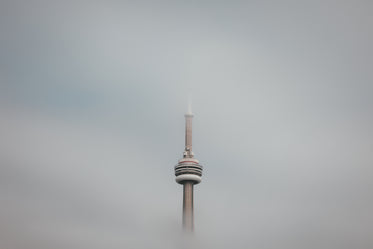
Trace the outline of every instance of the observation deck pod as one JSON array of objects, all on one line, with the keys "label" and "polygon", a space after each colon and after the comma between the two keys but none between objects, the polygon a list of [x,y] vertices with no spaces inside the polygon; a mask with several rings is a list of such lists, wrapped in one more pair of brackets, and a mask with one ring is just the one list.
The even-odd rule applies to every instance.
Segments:
[{"label": "observation deck pod", "polygon": [[175,167],[175,173],[176,179],[175,179],[177,183],[182,184],[187,181],[190,181],[194,183],[192,184],[197,184],[201,182],[201,179],[203,167],[200,165],[198,160],[193,158],[184,158],[179,160],[179,162]]}]

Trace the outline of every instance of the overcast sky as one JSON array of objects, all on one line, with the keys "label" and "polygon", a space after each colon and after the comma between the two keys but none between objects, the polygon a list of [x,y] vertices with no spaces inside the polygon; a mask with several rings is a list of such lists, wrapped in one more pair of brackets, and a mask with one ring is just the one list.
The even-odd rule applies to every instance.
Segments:
[{"label": "overcast sky", "polygon": [[191,98],[194,114],[193,147],[195,155],[204,167],[203,181],[195,187],[195,235],[192,244],[195,248],[311,249],[373,249],[373,69],[373,22],[371,1],[121,1],[36,1],[0,0],[0,248],[5,249],[49,249],[186,248],[181,232],[182,186],[175,183],[173,167],[182,156],[184,141],[184,113]]}]

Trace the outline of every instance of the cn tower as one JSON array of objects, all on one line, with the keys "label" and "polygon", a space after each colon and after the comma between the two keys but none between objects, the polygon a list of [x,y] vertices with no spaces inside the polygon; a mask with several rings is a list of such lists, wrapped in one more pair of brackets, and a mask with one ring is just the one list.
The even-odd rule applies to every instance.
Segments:
[{"label": "cn tower", "polygon": [[178,164],[175,166],[175,170],[176,182],[183,185],[183,211],[182,222],[184,231],[189,232],[193,232],[194,228],[193,193],[193,189],[194,185],[201,182],[202,171],[202,167],[197,159],[195,159],[192,150],[192,121],[193,115],[189,107],[188,111],[185,115],[185,148],[183,154],[183,158],[179,160]]}]

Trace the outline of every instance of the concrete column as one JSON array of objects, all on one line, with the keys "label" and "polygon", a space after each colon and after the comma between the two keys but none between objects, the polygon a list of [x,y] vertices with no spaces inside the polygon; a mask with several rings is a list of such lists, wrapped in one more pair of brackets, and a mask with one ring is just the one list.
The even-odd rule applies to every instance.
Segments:
[{"label": "concrete column", "polygon": [[193,182],[189,181],[188,181],[183,184],[183,229],[188,232],[192,232],[194,229],[194,225],[193,218],[194,220],[193,213]]}]

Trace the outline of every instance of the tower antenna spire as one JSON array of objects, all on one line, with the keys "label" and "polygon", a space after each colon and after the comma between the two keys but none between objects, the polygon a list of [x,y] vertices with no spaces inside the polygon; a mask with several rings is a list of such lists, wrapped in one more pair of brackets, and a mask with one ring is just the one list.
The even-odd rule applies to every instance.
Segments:
[{"label": "tower antenna spire", "polygon": [[188,114],[192,114],[192,104],[190,99],[188,102],[188,107],[187,112]]},{"label": "tower antenna spire", "polygon": [[184,158],[193,158],[194,155],[192,151],[192,119],[194,115],[193,114],[191,110],[191,105],[189,102],[187,114],[186,112],[185,117],[185,141]]}]

